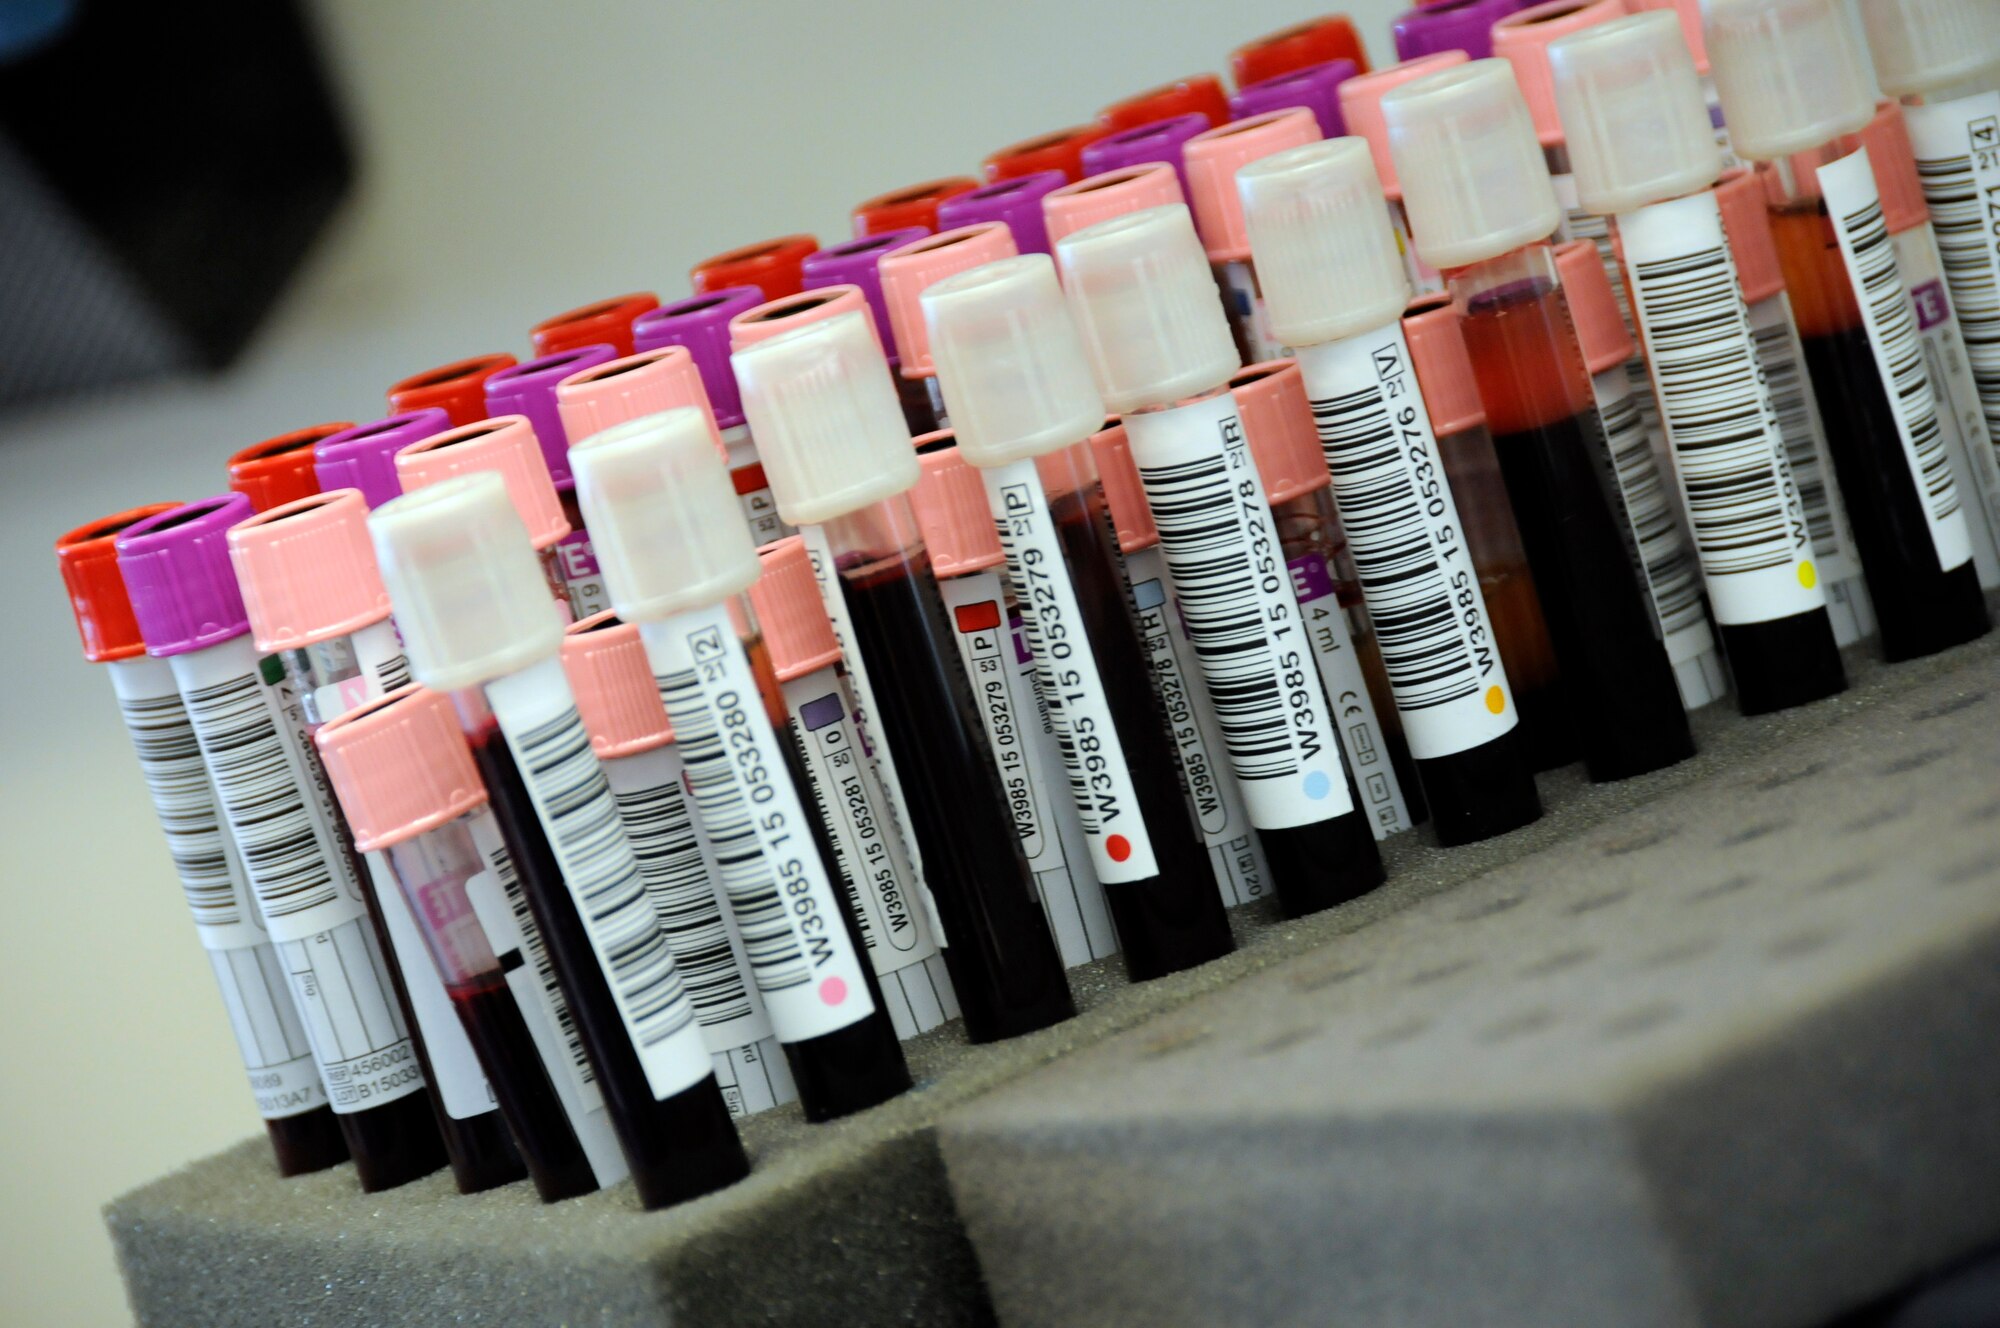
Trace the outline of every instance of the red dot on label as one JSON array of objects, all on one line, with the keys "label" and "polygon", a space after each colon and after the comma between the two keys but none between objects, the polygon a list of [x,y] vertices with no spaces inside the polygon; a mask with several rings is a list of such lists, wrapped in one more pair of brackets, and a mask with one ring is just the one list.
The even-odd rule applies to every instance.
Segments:
[{"label": "red dot on label", "polygon": [[844,979],[837,977],[830,977],[822,981],[819,987],[819,994],[823,1003],[830,1006],[836,1006],[844,1002],[848,994],[848,987]]},{"label": "red dot on label", "polygon": [[1125,862],[1130,856],[1132,851],[1130,842],[1123,835],[1113,834],[1107,838],[1106,845],[1107,851],[1112,860],[1118,862]]}]

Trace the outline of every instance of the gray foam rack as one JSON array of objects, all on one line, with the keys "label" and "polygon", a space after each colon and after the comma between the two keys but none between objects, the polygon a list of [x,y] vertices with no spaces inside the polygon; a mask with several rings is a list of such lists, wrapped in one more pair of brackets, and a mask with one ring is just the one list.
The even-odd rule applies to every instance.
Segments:
[{"label": "gray foam rack", "polygon": [[628,1186],[548,1207],[523,1186],[459,1197],[442,1174],[381,1196],[360,1195],[349,1168],[281,1182],[255,1139],[119,1198],[106,1211],[137,1318],[143,1324],[882,1324],[1809,1325],[2000,1239],[2000,635],[1935,658],[1887,669],[1850,654],[1850,692],[1805,709],[1746,721],[1718,705],[1697,717],[1700,756],[1650,777],[1592,788],[1572,769],[1541,779],[1548,814],[1535,826],[1483,845],[1443,852],[1408,834],[1385,846],[1391,882],[1357,903],[1289,923],[1254,905],[1237,913],[1239,952],[1198,971],[1135,987],[1104,965],[1073,973],[1082,1014],[1062,1026],[991,1048],[958,1046],[952,1027],[910,1044],[917,1091],[854,1120],[807,1128],[792,1110],[746,1122],[754,1174],[726,1192],[663,1213],[639,1213]]}]

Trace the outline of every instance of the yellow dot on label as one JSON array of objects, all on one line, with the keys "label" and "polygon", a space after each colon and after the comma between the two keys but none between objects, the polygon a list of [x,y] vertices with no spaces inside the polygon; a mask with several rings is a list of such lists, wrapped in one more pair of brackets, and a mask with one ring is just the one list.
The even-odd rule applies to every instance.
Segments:
[{"label": "yellow dot on label", "polygon": [[1485,704],[1490,713],[1497,715],[1504,711],[1506,703],[1504,692],[1498,685],[1490,686],[1485,695]]},{"label": "yellow dot on label", "polygon": [[1811,588],[1816,585],[1817,577],[1816,569],[1810,560],[1804,560],[1799,565],[1797,575],[1801,585],[1806,588]]}]

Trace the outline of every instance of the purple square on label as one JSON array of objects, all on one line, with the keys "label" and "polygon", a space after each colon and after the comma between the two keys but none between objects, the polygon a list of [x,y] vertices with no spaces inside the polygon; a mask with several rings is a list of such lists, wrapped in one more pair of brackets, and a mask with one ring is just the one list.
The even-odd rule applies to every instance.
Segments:
[{"label": "purple square on label", "polygon": [[802,727],[809,731],[817,730],[839,722],[845,713],[839,694],[835,691],[802,704],[798,712]]},{"label": "purple square on label", "polygon": [[1288,562],[1297,602],[1305,604],[1335,593],[1335,586],[1326,557],[1313,551]]},{"label": "purple square on label", "polygon": [[1950,306],[1942,280],[1934,279],[1911,288],[1910,295],[1915,307],[1919,330],[1927,330],[1950,317]]}]

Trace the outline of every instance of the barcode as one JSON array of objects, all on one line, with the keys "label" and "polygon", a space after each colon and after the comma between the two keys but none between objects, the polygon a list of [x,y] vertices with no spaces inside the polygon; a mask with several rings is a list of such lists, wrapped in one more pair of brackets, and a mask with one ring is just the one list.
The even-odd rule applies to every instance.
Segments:
[{"label": "barcode", "polygon": [[2000,285],[1996,285],[1996,269],[2000,269],[1988,207],[1977,185],[1970,153],[1938,158],[1918,157],[1917,165],[1951,298],[1961,329],[1968,360],[1986,416],[1989,432],[2000,443]]},{"label": "barcode", "polygon": [[380,685],[384,694],[395,691],[408,685],[411,681],[407,656],[399,652],[390,659],[383,662],[378,668]]},{"label": "barcode", "polygon": [[805,985],[812,977],[785,912],[777,882],[761,844],[747,804],[735,782],[714,711],[703,694],[696,668],[661,674],[657,679],[668,713],[673,717],[680,754],[715,857],[758,988],[768,992]]},{"label": "barcode", "polygon": [[1312,400],[1312,409],[1377,643],[1399,710],[1411,711],[1440,706],[1477,694],[1480,676],[1462,635],[1450,584],[1425,517],[1423,503],[1381,384],[1369,384],[1346,393]]},{"label": "barcode", "polygon": [[674,960],[703,1026],[750,1016],[749,999],[732,950],[719,899],[709,875],[678,779],[647,788],[612,792],[649,897],[665,932]]},{"label": "barcode", "polygon": [[187,709],[253,889],[266,917],[279,918],[337,901],[341,896],[263,684],[257,674],[245,674],[186,692]]},{"label": "barcode", "polygon": [[1753,330],[1757,353],[1776,416],[1788,463],[1816,556],[1823,560],[1839,555],[1841,546],[1832,507],[1828,475],[1822,461],[1808,380],[1802,371],[1788,316]]},{"label": "barcode", "polygon": [[620,821],[618,810],[576,711],[569,707],[545,721],[508,736],[525,779],[535,788],[544,826],[603,963],[632,1037],[641,1050],[661,1045],[688,1027],[694,1019],[692,1006]]},{"label": "barcode", "polygon": [[877,948],[878,940],[870,910],[864,907],[858,887],[859,864],[855,862],[845,823],[831,803],[831,795],[810,750],[810,740],[801,727],[799,718],[795,713],[788,722],[789,730],[805,758],[801,763],[806,772],[807,790],[820,825],[827,831],[827,839],[833,851],[835,872],[851,913],[858,925],[864,950],[872,952]]},{"label": "barcode", "polygon": [[[1046,729],[1054,738],[1070,792],[1070,800],[1085,834],[1094,838],[1104,833],[1102,811],[1091,789],[1076,738],[1074,721],[1064,707],[1061,688],[1057,685],[1053,661],[1043,637],[1039,613],[1024,610],[1020,618],[1024,639],[1036,669],[1038,706],[1047,718]],[[1001,542],[1011,565],[1018,560],[1017,540],[1009,525],[1000,524]],[[1074,667],[1095,669],[1094,660]],[[1017,594],[1024,589],[1017,584]]]},{"label": "barcode", "polygon": [[1638,405],[1638,394],[1629,393],[1601,412],[1611,467],[1663,632],[1668,636],[1702,622],[1700,582],[1695,556],[1676,522]]},{"label": "barcode", "polygon": [[223,831],[194,730],[178,693],[148,698],[121,698],[120,705],[179,880],[197,925],[224,927],[242,921],[224,847]]},{"label": "barcode", "polygon": [[487,861],[503,891],[514,920],[524,958],[533,968],[537,982],[545,995],[574,1067],[582,1084],[595,1084],[595,1073],[586,1051],[572,1011],[558,979],[539,928],[533,916],[510,855],[503,845],[496,845],[488,853]]},{"label": "barcode", "polygon": [[1924,491],[1933,524],[1957,512],[1960,504],[1936,415],[1935,396],[1917,334],[1913,310],[1904,288],[1878,200],[1872,200],[1863,207],[1841,215],[1839,225],[1848,242],[1859,297],[1866,308],[1868,325],[1892,380],[1885,385],[1914,457],[1919,487]]}]

